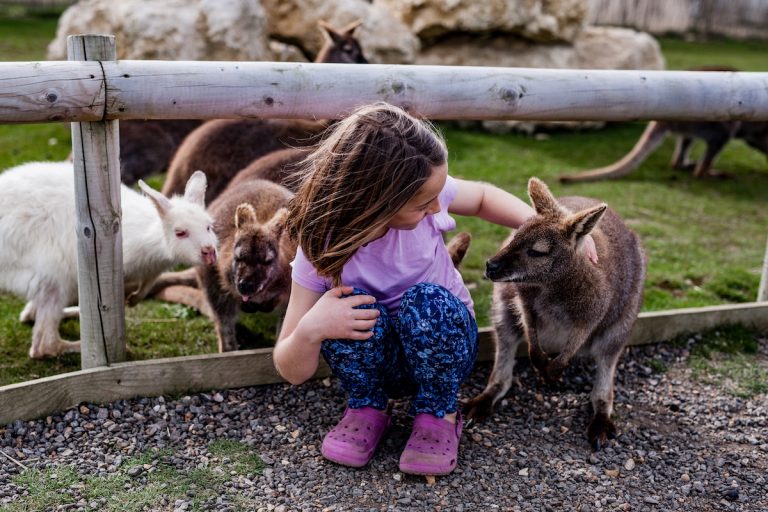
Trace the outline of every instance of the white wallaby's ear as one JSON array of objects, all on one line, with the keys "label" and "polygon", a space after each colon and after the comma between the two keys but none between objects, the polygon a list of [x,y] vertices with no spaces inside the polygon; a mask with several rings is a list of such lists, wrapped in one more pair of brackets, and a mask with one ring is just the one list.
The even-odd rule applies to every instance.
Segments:
[{"label": "white wallaby's ear", "polygon": [[172,207],[170,200],[161,193],[148,186],[143,180],[139,180],[138,184],[140,188],[149,199],[151,200],[161,217],[165,216]]},{"label": "white wallaby's ear", "polygon": [[236,229],[241,229],[244,225],[257,222],[257,215],[255,210],[251,204],[247,203],[243,203],[237,206],[235,214],[235,225]]},{"label": "white wallaby's ear", "polygon": [[192,175],[187,182],[185,187],[184,198],[189,201],[198,204],[203,207],[205,207],[205,194],[207,186],[207,181],[206,176],[203,171],[197,170]]},{"label": "white wallaby's ear", "polygon": [[359,19],[345,26],[338,32],[343,35],[348,37],[352,36],[357,28],[363,24],[363,20]]},{"label": "white wallaby's ear", "polygon": [[532,204],[537,213],[541,215],[555,215],[564,213],[547,186],[544,182],[535,177],[530,177],[528,184],[528,194]]},{"label": "white wallaby's ear", "polygon": [[604,213],[607,207],[605,202],[591,208],[569,215],[566,220],[566,234],[569,239],[573,240],[577,240],[591,232]]}]

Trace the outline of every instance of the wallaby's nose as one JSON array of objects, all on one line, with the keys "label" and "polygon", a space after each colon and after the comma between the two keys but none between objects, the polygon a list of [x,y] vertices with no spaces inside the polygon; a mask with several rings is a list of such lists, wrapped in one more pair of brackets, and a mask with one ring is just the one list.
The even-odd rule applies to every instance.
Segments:
[{"label": "wallaby's nose", "polygon": [[202,258],[205,264],[211,265],[215,264],[217,259],[217,254],[215,246],[206,246],[201,249]]},{"label": "wallaby's nose", "polygon": [[488,260],[486,264],[486,269],[485,276],[490,279],[491,279],[500,272],[501,266],[499,263],[492,260]]}]

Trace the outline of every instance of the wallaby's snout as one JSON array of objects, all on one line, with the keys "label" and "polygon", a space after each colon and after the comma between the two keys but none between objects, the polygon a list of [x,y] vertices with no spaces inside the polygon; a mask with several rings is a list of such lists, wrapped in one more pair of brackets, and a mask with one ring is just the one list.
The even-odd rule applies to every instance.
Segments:
[{"label": "wallaby's snout", "polygon": [[496,260],[491,259],[486,262],[486,266],[485,277],[492,281],[498,281],[502,279],[503,265]]},{"label": "wallaby's snout", "polygon": [[217,252],[215,246],[205,246],[201,248],[201,257],[203,262],[208,265],[214,265],[217,260]]}]

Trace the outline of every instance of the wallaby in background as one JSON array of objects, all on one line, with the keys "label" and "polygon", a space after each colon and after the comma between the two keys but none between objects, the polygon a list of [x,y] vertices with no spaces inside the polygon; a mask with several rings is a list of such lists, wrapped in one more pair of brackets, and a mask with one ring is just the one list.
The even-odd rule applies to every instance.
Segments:
[{"label": "wallaby in background", "polygon": [[[316,142],[316,137],[330,124],[324,120],[278,119],[219,119],[205,122],[191,133],[179,147],[171,162],[162,192],[168,196],[179,192],[191,173],[198,169],[205,169],[208,180],[206,199],[207,205],[224,190],[232,178],[241,170],[260,157],[280,149],[305,146]],[[326,36],[325,44],[316,57],[315,63],[367,63],[354,33],[360,22],[356,22],[338,31],[321,21],[320,26]]]},{"label": "wallaby in background", "polygon": [[[632,150],[619,161],[608,166],[578,173],[561,176],[559,181],[566,183],[616,178],[627,175],[641,165],[660,144],[668,133],[679,134],[671,164],[675,170],[693,170],[694,178],[719,177],[726,177],[726,174],[716,171],[712,168],[714,162],[729,140],[740,137],[750,146],[761,151],[768,156],[768,122],[751,122],[741,121],[719,122],[691,122],[651,121]],[[696,162],[690,161],[687,156],[695,137],[704,140],[706,147],[704,155]]]},{"label": "wallaby in background", "polygon": [[[750,146],[768,155],[768,122],[729,121],[725,122],[687,121],[651,121],[631,151],[620,160],[608,166],[572,174],[561,176],[560,181],[566,183],[616,178],[629,174],[642,164],[660,145],[668,133],[678,134],[676,145],[671,164],[675,170],[693,171],[694,178],[719,177],[726,177],[726,174],[715,171],[712,167],[717,157],[731,139],[738,138],[742,139]],[[697,162],[689,161],[688,154],[694,139],[702,139],[706,145],[705,153]],[[724,66],[708,66],[689,69],[693,71],[705,71],[736,72],[736,68]]]},{"label": "wallaby in background", "polygon": [[[499,253],[487,262],[486,276],[494,282],[492,307],[496,349],[494,367],[485,390],[465,405],[468,418],[482,419],[490,415],[493,407],[511,387],[516,351],[521,341],[525,338],[532,364],[547,381],[557,380],[574,355],[581,353],[593,357],[597,366],[591,397],[594,415],[587,430],[587,437],[596,451],[617,433],[610,418],[613,408],[615,371],[618,359],[626,344],[641,305],[645,272],[645,259],[638,238],[605,203],[582,197],[554,198],[545,184],[536,178],[530,178],[527,192],[537,213],[507,239]],[[577,249],[588,232],[594,239],[600,261],[595,265]],[[551,358],[546,353],[556,353],[557,357]]]}]

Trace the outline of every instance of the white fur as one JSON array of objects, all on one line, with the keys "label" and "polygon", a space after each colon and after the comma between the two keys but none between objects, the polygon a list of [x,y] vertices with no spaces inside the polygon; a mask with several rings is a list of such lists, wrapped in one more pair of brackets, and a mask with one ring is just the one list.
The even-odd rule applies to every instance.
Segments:
[{"label": "white fur", "polygon": [[[57,355],[63,352],[79,350],[79,344],[62,341],[57,331],[64,307],[77,303],[77,264],[73,164],[68,162],[35,162],[22,165],[0,174],[0,289],[30,300],[22,313],[22,320],[35,320],[30,356],[34,358]],[[123,256],[126,295],[134,302],[142,297],[159,274],[177,264],[198,265],[215,255],[217,241],[212,229],[213,221],[204,208],[203,200],[206,181],[203,172],[197,172],[189,179],[185,196],[169,199],[141,184],[148,197],[121,185]],[[177,238],[176,230],[185,230],[190,234],[182,239]]]}]

